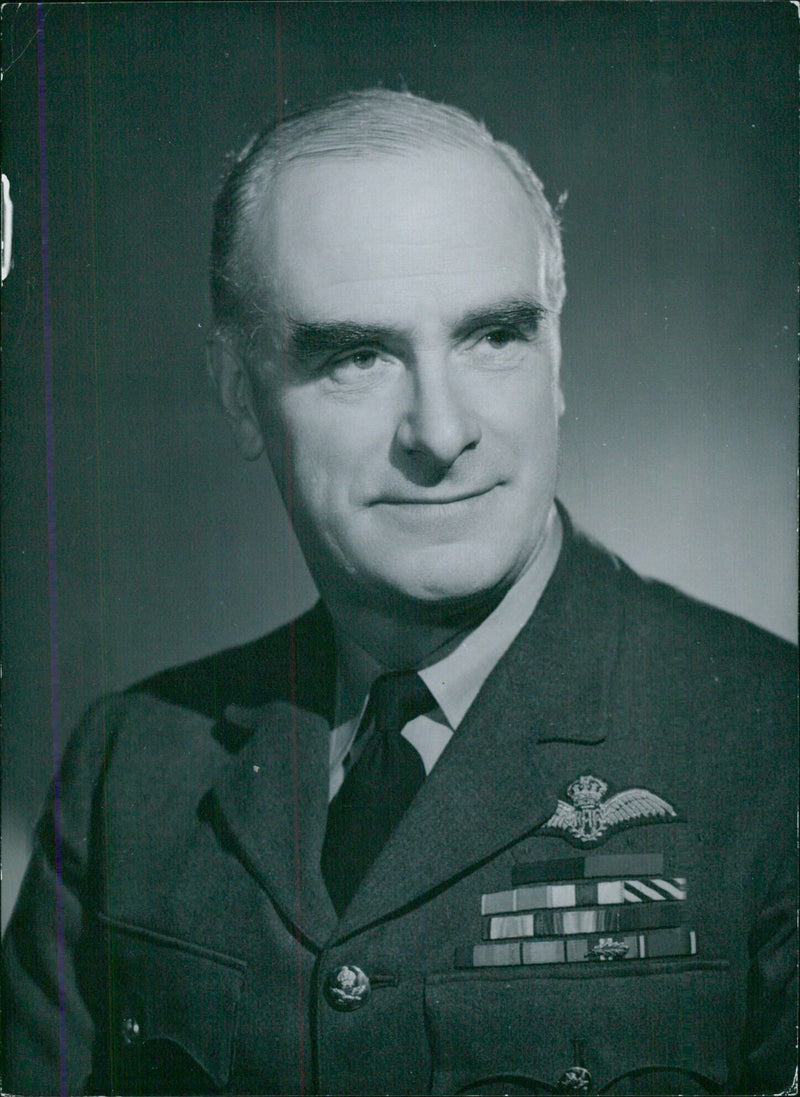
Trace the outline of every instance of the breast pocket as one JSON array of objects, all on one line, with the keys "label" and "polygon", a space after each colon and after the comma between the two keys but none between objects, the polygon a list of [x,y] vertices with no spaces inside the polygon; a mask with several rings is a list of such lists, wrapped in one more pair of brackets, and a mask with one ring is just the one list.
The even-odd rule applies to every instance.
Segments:
[{"label": "breast pocket", "polygon": [[92,1082],[94,1092],[126,1094],[205,1094],[226,1089],[230,1075],[239,1004],[246,965],[232,958],[159,933],[101,918],[99,927],[105,959],[105,976],[100,993],[105,1000],[101,1003]]},{"label": "breast pocket", "polygon": [[561,965],[544,970],[504,969],[459,972],[429,976],[426,986],[426,1007],[433,1063],[432,1093],[440,1094],[476,1093],[695,1094],[720,1092],[725,1076],[726,1046],[727,966],[724,962],[653,961],[624,966],[609,962],[576,971]]}]

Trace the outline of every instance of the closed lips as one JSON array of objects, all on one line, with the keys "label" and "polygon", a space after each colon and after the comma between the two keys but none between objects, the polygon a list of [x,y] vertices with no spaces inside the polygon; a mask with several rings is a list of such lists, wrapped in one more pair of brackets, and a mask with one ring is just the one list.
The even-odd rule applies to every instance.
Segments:
[{"label": "closed lips", "polygon": [[445,497],[426,496],[413,498],[403,497],[386,497],[375,502],[390,505],[445,505],[479,498],[489,493],[497,485],[491,487],[457,495]]}]

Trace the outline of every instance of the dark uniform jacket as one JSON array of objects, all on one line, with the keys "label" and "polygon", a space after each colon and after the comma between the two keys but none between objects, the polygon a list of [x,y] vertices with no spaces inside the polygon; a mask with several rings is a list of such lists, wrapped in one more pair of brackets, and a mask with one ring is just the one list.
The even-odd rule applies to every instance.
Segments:
[{"label": "dark uniform jacket", "polygon": [[[333,910],[318,867],[326,822],[335,658],[329,619],[321,606],[264,640],[167,673],[94,707],[73,740],[38,832],[37,846],[5,943],[5,1092],[36,1093],[437,1094],[465,1092],[774,1093],[790,1087],[794,1066],[795,659],[789,644],[655,582],[645,582],[566,523],[565,542],[555,573],[532,617],[488,679],[455,735],[340,920]],[[583,953],[600,961],[470,967],[484,930],[481,896],[511,889],[515,867],[592,853],[662,854],[666,884],[686,879],[682,921],[697,947],[693,954],[613,961],[618,935],[587,939]],[[607,804],[629,789],[644,797],[621,822]]]}]

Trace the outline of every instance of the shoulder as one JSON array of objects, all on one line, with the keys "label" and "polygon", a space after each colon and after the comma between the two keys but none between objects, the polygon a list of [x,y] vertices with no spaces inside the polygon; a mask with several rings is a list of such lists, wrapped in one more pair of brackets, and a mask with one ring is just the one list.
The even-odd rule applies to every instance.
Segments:
[{"label": "shoulder", "polygon": [[651,666],[676,685],[683,684],[696,691],[705,683],[715,696],[721,688],[727,690],[730,698],[750,696],[763,701],[769,696],[776,700],[780,698],[794,707],[797,691],[797,650],[794,645],[762,628],[727,611],[711,606],[660,581],[642,578],[623,564],[619,584],[625,607],[625,642],[629,651],[650,652]]},{"label": "shoulder", "polygon": [[70,739],[59,771],[62,793],[83,803],[87,790],[110,773],[126,772],[128,780],[149,781],[157,769],[161,783],[184,773],[201,779],[244,745],[252,729],[226,719],[226,711],[233,706],[240,710],[256,709],[271,702],[288,701],[324,713],[335,682],[335,656],[328,613],[319,602],[301,617],[258,639],[161,672],[92,704]]},{"label": "shoulder", "polygon": [[[656,727],[675,750],[685,749],[695,757],[700,746],[721,761],[783,776],[797,754],[798,663],[796,646],[735,615],[709,605],[660,581],[641,577],[622,560],[579,531],[570,530],[569,563],[585,606],[600,607],[605,619],[602,625],[608,647],[613,649],[613,683],[608,697],[617,711]],[[589,617],[583,627],[593,628]]]},{"label": "shoulder", "polygon": [[647,654],[651,671],[667,670],[702,673],[714,667],[717,674],[735,673],[751,680],[763,679],[765,674],[775,676],[793,689],[797,678],[797,648],[793,644],[742,618],[706,603],[664,582],[639,575],[621,558],[578,529],[569,529],[570,570],[574,573],[588,603],[595,601],[614,607],[619,624],[621,645]]},{"label": "shoulder", "polygon": [[275,701],[300,702],[317,710],[325,701],[335,674],[335,657],[332,627],[323,603],[319,602],[303,615],[261,638],[161,672],[131,687],[126,693],[131,696],[147,697],[214,720],[219,719],[229,705],[251,708]]}]

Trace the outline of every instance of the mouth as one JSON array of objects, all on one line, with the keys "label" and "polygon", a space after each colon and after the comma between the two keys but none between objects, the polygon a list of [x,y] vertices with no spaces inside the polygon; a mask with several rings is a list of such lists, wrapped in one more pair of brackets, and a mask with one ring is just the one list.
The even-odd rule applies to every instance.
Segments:
[{"label": "mouth", "polygon": [[492,502],[499,484],[492,487],[455,492],[447,494],[433,493],[410,495],[384,496],[377,501],[377,510],[385,515],[388,520],[403,530],[424,531],[425,537],[435,542],[443,537],[448,541],[456,532],[460,535],[473,528],[477,522],[482,528],[492,513]]},{"label": "mouth", "polygon": [[379,498],[374,505],[384,505],[403,508],[447,507],[477,501],[487,496],[499,485],[494,484],[488,487],[447,495],[438,495],[430,493],[418,496],[390,495]]}]

